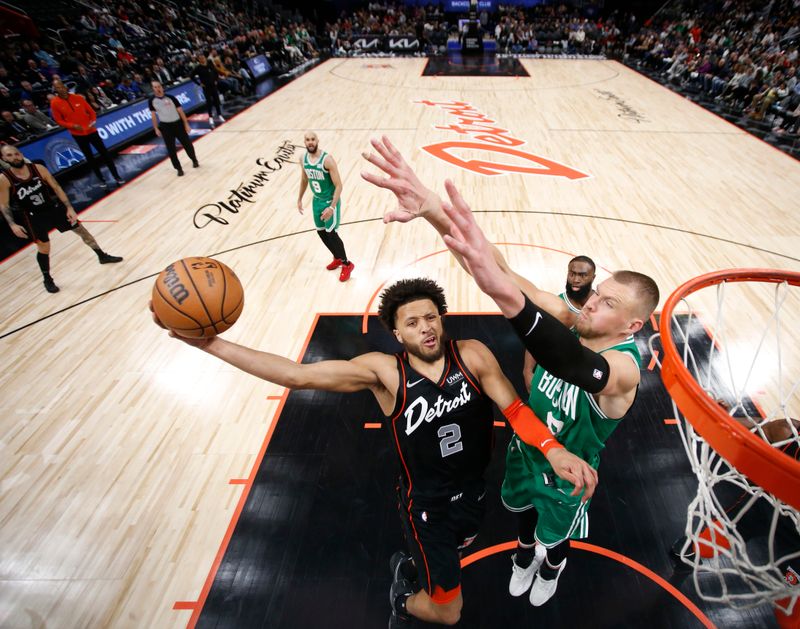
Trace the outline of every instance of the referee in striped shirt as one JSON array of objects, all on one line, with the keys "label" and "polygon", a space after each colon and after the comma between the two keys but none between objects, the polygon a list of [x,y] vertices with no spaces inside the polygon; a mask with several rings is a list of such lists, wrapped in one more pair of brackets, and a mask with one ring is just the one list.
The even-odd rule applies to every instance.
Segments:
[{"label": "referee in striped shirt", "polygon": [[153,95],[149,100],[149,108],[151,112],[151,118],[155,133],[159,137],[163,137],[170,159],[177,172],[178,177],[184,174],[176,153],[175,140],[179,140],[192,162],[194,169],[199,166],[193,146],[188,134],[190,127],[186,116],[177,99],[173,96],[165,93],[163,86],[160,81],[152,81]]}]

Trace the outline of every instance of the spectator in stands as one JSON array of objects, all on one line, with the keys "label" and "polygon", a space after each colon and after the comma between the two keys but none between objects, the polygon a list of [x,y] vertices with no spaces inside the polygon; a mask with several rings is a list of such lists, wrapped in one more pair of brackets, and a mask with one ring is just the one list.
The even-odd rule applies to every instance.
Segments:
[{"label": "spectator in stands", "polygon": [[300,50],[296,44],[296,36],[294,32],[294,26],[290,24],[290,28],[282,27],[281,34],[284,48],[288,54],[291,61],[295,63],[301,63],[305,60]]},{"label": "spectator in stands", "polygon": [[[675,76],[672,51],[687,47],[691,55],[704,60],[693,68],[690,60],[687,67],[690,78],[689,87],[700,91],[700,99],[714,98],[732,112],[744,113],[756,120],[766,120],[775,115],[775,125],[781,129],[785,120],[782,114],[798,105],[791,98],[796,80],[798,58],[796,45],[793,41],[800,32],[800,23],[796,20],[795,0],[776,0],[767,4],[756,0],[741,0],[721,2],[700,2],[696,0],[686,0],[671,7],[665,7],[659,18],[663,22],[660,30],[645,28],[638,33],[630,50],[632,55],[663,74],[669,66]],[[669,64],[661,65],[664,60],[669,60]]]},{"label": "spectator in stands", "polygon": [[225,62],[226,67],[228,68],[239,77],[242,87],[243,93],[248,93],[255,94],[255,79],[250,72],[246,64],[241,62],[238,57],[226,57]]},{"label": "spectator in stands", "polygon": [[159,57],[156,61],[152,68],[153,78],[168,86],[173,80],[173,74],[165,67],[163,59]]},{"label": "spectator in stands", "polygon": [[39,61],[45,61],[50,68],[58,69],[60,66],[59,62],[51,55],[46,51],[40,48],[39,44],[36,42],[31,42],[31,50],[34,57]]},{"label": "spectator in stands", "polygon": [[33,100],[37,91],[27,80],[20,81],[20,86],[16,93],[16,97],[18,101],[25,99],[29,99]]},{"label": "spectator in stands", "polygon": [[107,99],[111,101],[112,103],[111,107],[121,104],[124,99],[124,97],[119,91],[112,78],[108,78],[99,84],[98,85],[104,93]]},{"label": "spectator in stands", "polygon": [[86,92],[85,97],[90,107],[94,110],[95,114],[100,113],[103,109],[103,108],[98,101],[95,94],[91,90]]},{"label": "spectator in stands", "polygon": [[12,97],[8,87],[4,86],[0,86],[0,110],[13,110],[14,108],[15,101]]},{"label": "spectator in stands", "polygon": [[48,84],[48,79],[39,69],[37,61],[33,59],[27,59],[27,69],[21,74],[21,78],[25,80],[34,86],[37,87]]},{"label": "spectator in stands", "polygon": [[17,120],[12,112],[4,109],[0,114],[0,141],[7,143],[14,143],[26,140],[33,135],[32,131],[24,122]]},{"label": "spectator in stands", "polygon": [[77,92],[85,94],[95,83],[94,78],[86,66],[80,63],[77,68],[77,74],[72,78],[75,83],[75,88]]},{"label": "spectator in stands", "polygon": [[135,63],[135,59],[133,55],[129,52],[121,45],[118,45],[116,52],[116,56],[118,60],[131,64]]},{"label": "spectator in stands", "polygon": [[0,62],[0,88],[8,88],[10,87],[9,83],[10,79],[7,68]]},{"label": "spectator in stands", "polygon": [[98,86],[92,86],[87,93],[87,100],[91,98],[90,103],[96,112],[102,111],[114,107],[115,103],[110,99],[102,88]]},{"label": "spectator in stands", "polygon": [[221,105],[217,83],[219,76],[213,65],[203,53],[198,56],[198,62],[192,72],[192,79],[202,88],[206,103],[209,121],[211,128],[215,126],[213,115],[214,108],[216,110],[219,123],[224,121],[221,110]]},{"label": "spectator in stands", "polygon": [[142,89],[138,83],[134,82],[130,76],[125,76],[120,84],[117,88],[117,90],[124,98],[124,100],[130,102],[142,97],[144,96]]},{"label": "spectator in stands", "polygon": [[82,15],[79,21],[80,26],[83,28],[86,33],[95,33],[97,30],[97,24],[94,19],[92,15],[94,11],[90,12],[87,12]]},{"label": "spectator in stands", "polygon": [[39,134],[49,131],[58,127],[52,119],[44,113],[37,109],[33,101],[25,99],[21,102],[22,107],[20,111],[20,119],[31,129],[36,133]]},{"label": "spectator in stands", "polygon": [[213,65],[219,76],[217,83],[219,88],[220,86],[224,92],[232,92],[239,95],[241,91],[239,84],[239,80],[225,65],[217,50],[213,49],[209,52],[208,61]]},{"label": "spectator in stands", "polygon": [[51,108],[53,117],[57,124],[68,130],[100,181],[101,187],[106,188],[107,184],[100,170],[99,165],[91,149],[93,146],[97,151],[119,186],[124,183],[117,170],[114,163],[96,129],[96,113],[82,96],[75,94],[70,94],[65,84],[58,80],[53,86],[57,96],[51,102]]},{"label": "spectator in stands", "polygon": [[59,76],[57,73],[57,68],[53,68],[47,65],[46,61],[42,60],[39,63],[38,70],[39,74],[45,78],[44,85],[49,84]]}]

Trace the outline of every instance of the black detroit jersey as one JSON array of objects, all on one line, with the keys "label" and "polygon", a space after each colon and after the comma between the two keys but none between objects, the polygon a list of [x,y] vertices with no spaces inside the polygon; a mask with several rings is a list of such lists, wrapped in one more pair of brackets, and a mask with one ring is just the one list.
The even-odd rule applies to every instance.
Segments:
[{"label": "black detroit jersey", "polygon": [[60,202],[50,186],[41,176],[33,164],[25,163],[29,172],[29,177],[24,180],[17,177],[9,170],[3,171],[11,183],[11,201],[15,209],[21,210],[31,213],[50,211],[59,206]]},{"label": "black detroit jersey", "polygon": [[472,483],[481,482],[491,456],[493,433],[492,402],[479,388],[477,379],[467,369],[460,355],[455,340],[445,343],[445,367],[437,383],[415,371],[410,365],[406,353],[396,355],[400,378],[395,407],[390,418],[393,439],[399,455],[403,485],[401,492],[406,499],[451,499]]}]

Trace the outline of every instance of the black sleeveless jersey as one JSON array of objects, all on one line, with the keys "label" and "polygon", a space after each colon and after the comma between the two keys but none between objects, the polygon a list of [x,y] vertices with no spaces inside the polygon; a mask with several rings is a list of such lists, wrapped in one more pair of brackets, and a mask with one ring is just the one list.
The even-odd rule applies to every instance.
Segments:
[{"label": "black sleeveless jersey", "polygon": [[400,458],[402,492],[405,499],[422,500],[450,499],[471,484],[482,481],[484,472],[489,462],[493,444],[493,417],[491,401],[480,389],[474,376],[467,370],[454,340],[445,344],[445,367],[437,383],[415,371],[410,365],[406,353],[396,355],[400,378],[395,407],[390,418],[392,436]]},{"label": "black sleeveless jersey", "polygon": [[52,210],[61,204],[50,185],[43,179],[33,164],[26,163],[29,174],[28,178],[23,180],[14,175],[10,169],[1,172],[9,179],[11,184],[10,199],[14,209],[35,213]]}]

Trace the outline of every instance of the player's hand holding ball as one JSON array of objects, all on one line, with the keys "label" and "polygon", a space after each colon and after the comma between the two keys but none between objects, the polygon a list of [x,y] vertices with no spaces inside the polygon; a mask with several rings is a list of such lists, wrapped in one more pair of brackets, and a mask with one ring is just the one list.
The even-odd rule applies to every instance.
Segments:
[{"label": "player's hand holding ball", "polygon": [[197,347],[204,347],[210,339],[232,326],[242,312],[244,301],[243,288],[238,278],[228,266],[212,258],[190,257],[176,261],[165,268],[157,278],[153,288],[150,306],[155,322],[186,342]]}]

